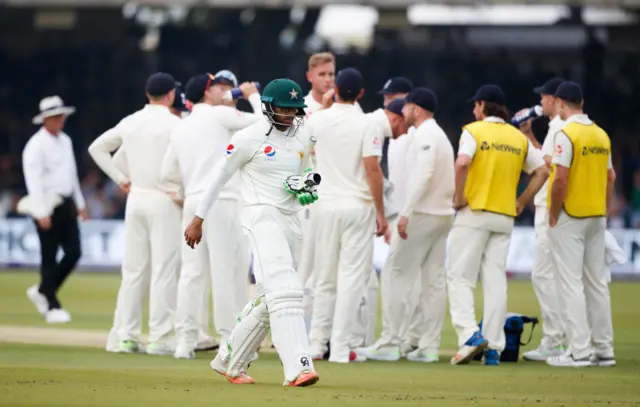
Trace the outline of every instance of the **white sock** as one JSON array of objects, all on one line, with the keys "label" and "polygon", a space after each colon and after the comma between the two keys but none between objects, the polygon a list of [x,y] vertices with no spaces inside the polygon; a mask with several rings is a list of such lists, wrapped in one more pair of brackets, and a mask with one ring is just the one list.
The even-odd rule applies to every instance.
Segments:
[{"label": "white sock", "polygon": [[304,370],[314,370],[312,359],[309,353],[309,344],[305,325],[304,321],[302,308],[282,308],[274,311],[270,310],[270,318],[272,337],[273,342],[283,364],[285,376],[285,380],[292,381]]}]

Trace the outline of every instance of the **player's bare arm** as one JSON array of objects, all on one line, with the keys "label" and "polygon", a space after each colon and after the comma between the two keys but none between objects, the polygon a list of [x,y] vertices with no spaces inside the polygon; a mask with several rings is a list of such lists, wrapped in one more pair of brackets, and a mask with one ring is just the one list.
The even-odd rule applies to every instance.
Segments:
[{"label": "player's bare arm", "polygon": [[472,159],[468,156],[464,154],[460,154],[456,160],[455,165],[455,192],[453,205],[454,209],[459,210],[468,205],[468,203],[464,195],[465,187],[469,169]]}]

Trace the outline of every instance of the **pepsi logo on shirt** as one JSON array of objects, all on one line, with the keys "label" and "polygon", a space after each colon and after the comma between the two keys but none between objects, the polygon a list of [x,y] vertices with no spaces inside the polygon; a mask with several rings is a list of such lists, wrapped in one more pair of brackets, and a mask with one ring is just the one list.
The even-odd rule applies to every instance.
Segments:
[{"label": "pepsi logo on shirt", "polygon": [[275,160],[276,152],[275,148],[273,146],[269,145],[266,145],[264,149],[265,159],[270,161]]},{"label": "pepsi logo on shirt", "polygon": [[233,144],[229,144],[227,147],[226,151],[226,155],[228,156],[232,154],[234,152],[235,148]]}]

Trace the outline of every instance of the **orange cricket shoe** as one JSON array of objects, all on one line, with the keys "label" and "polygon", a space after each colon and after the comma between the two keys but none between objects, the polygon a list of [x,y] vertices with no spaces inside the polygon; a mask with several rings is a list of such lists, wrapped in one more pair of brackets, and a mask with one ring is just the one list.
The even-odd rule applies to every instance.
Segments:
[{"label": "orange cricket shoe", "polygon": [[319,381],[319,375],[314,371],[302,371],[297,377],[296,379],[290,382],[285,382],[285,386],[294,387],[304,387],[313,385]]}]

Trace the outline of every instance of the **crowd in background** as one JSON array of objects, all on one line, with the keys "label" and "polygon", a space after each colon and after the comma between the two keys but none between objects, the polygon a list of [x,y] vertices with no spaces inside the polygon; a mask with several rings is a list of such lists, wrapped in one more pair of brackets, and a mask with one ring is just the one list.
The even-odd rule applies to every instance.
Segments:
[{"label": "crowd in background", "polygon": [[[90,217],[96,219],[123,218],[125,198],[117,187],[97,169],[87,154],[87,147],[96,137],[145,103],[143,88],[144,79],[150,71],[164,70],[183,80],[202,71],[233,70],[240,80],[255,80],[265,83],[277,77],[290,77],[308,89],[304,75],[309,51],[303,39],[313,31],[313,24],[304,22],[299,29],[300,40],[281,47],[277,26],[288,24],[288,14],[271,11],[260,12],[248,27],[220,12],[215,23],[208,21],[163,29],[160,46],[156,52],[146,53],[139,49],[139,39],[144,30],[123,18],[118,10],[81,12],[77,29],[69,31],[34,31],[29,11],[10,9],[0,20],[0,64],[3,68],[0,85],[0,217],[16,217],[15,204],[25,192],[20,160],[24,144],[37,129],[31,122],[41,97],[59,94],[68,105],[77,106],[77,111],[69,120],[65,130],[73,140],[83,189]],[[586,111],[612,138],[614,164],[618,177],[610,222],[612,227],[639,227],[640,220],[640,121],[634,111],[640,104],[640,53],[616,46],[613,40],[605,47],[592,38],[584,48],[569,50],[529,50],[525,52],[495,48],[473,49],[458,42],[455,30],[449,33],[427,46],[407,42],[384,31],[376,32],[373,47],[366,52],[351,51],[337,57],[337,67],[354,66],[365,75],[366,92],[361,104],[366,113],[378,108],[383,100],[376,93],[390,76],[408,76],[416,85],[431,87],[439,96],[440,107],[435,116],[456,147],[462,126],[472,120],[471,105],[465,103],[479,84],[494,82],[505,88],[508,106],[513,112],[537,103],[533,88],[552,76],[562,76],[581,83],[585,89]],[[533,210],[527,210],[518,220],[519,224],[533,225]],[[546,130],[543,118],[533,131],[541,142]]]}]

